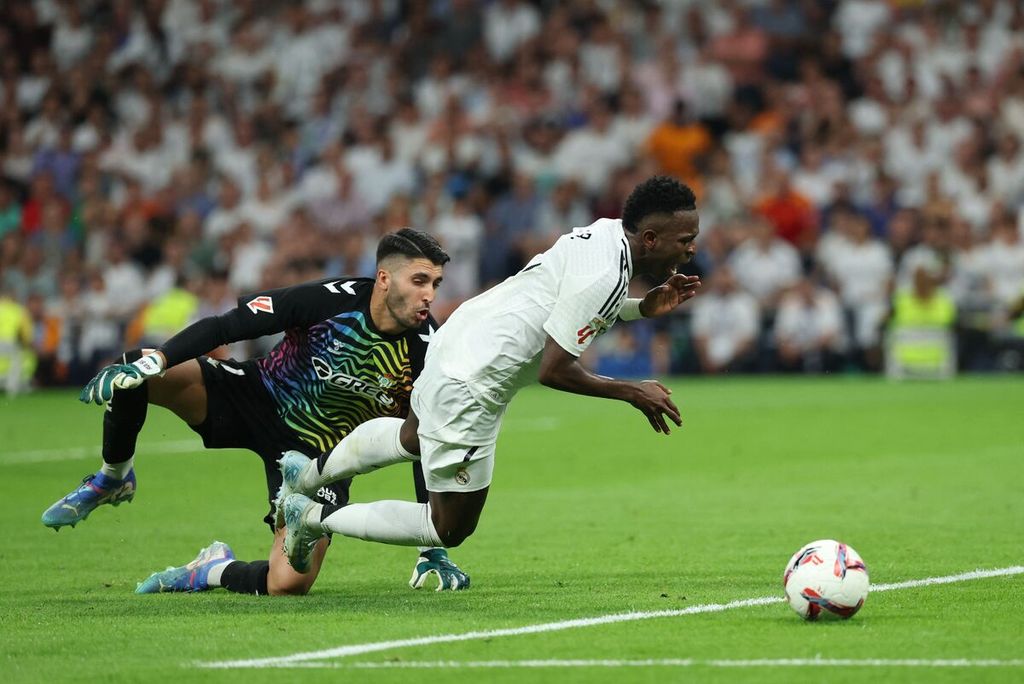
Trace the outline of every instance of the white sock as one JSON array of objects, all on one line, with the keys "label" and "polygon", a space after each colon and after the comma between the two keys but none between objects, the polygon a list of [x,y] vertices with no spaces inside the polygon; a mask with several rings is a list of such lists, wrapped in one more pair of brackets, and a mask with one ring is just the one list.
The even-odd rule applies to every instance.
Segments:
[{"label": "white sock", "polygon": [[407,451],[402,445],[400,439],[400,430],[404,419],[386,417],[368,421],[358,426],[336,446],[326,460],[322,472],[318,471],[316,461],[311,462],[301,475],[302,491],[313,492],[323,485],[398,463],[417,460],[417,457]]},{"label": "white sock", "polygon": [[320,527],[324,532],[331,532],[365,540],[405,546],[441,547],[442,543],[432,523],[429,504],[421,504],[403,501],[384,500],[366,504],[350,504],[332,513],[320,522],[321,506],[313,507],[308,514],[307,523],[316,529]]},{"label": "white sock", "polygon": [[133,467],[134,457],[133,457],[121,463],[112,464],[104,462],[101,468],[101,472],[106,476],[122,481]]},{"label": "white sock", "polygon": [[235,561],[233,560],[226,560],[223,562],[211,567],[208,574],[207,581],[208,587],[221,587],[221,580],[224,569],[231,563]]}]

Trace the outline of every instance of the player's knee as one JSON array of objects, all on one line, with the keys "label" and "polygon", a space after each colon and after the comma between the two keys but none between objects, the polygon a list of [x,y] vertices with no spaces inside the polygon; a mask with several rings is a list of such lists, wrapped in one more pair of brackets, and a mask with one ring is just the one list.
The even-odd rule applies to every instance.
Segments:
[{"label": "player's knee", "polygon": [[460,546],[466,538],[468,538],[469,534],[462,531],[446,531],[448,532],[439,534],[445,548],[454,548]]},{"label": "player's knee", "polygon": [[410,416],[403,424],[400,429],[399,438],[401,444],[404,449],[415,456],[420,456],[420,448],[417,431],[418,425],[418,420],[414,420]]},{"label": "player's knee", "polygon": [[475,530],[475,524],[470,525],[462,524],[446,524],[442,523],[439,527],[435,522],[435,528],[442,543],[445,548],[452,548],[457,547],[463,543]]}]

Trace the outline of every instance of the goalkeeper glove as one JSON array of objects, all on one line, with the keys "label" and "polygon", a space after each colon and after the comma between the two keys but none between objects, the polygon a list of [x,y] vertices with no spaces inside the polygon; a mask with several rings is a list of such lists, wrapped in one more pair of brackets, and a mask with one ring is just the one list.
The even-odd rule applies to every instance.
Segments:
[{"label": "goalkeeper glove", "polygon": [[151,377],[162,376],[165,371],[163,357],[156,353],[150,353],[130,364],[112,364],[105,367],[84,387],[79,396],[80,401],[87,403],[95,403],[99,405],[107,403],[112,399],[114,390],[121,389],[134,389]]},{"label": "goalkeeper glove", "polygon": [[430,575],[435,575],[439,581],[436,591],[449,590],[455,591],[465,589],[470,586],[470,578],[453,562],[449,559],[446,550],[442,548],[434,548],[421,552],[409,583],[412,588],[417,589],[422,588]]}]

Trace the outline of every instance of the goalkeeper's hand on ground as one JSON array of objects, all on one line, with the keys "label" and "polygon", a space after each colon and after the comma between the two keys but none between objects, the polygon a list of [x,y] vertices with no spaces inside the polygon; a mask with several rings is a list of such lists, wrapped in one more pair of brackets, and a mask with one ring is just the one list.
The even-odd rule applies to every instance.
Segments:
[{"label": "goalkeeper's hand on ground", "polygon": [[442,548],[434,548],[422,552],[418,559],[409,583],[412,588],[417,589],[422,588],[430,575],[435,575],[439,581],[435,591],[450,590],[455,591],[465,589],[470,586],[470,578],[452,561],[448,557],[446,550]]},{"label": "goalkeeper's hand on ground", "polygon": [[163,357],[156,353],[150,353],[131,364],[111,364],[100,370],[95,377],[90,380],[80,393],[79,400],[85,403],[105,404],[112,399],[114,391],[118,389],[134,389],[151,377],[161,376],[165,371]]}]

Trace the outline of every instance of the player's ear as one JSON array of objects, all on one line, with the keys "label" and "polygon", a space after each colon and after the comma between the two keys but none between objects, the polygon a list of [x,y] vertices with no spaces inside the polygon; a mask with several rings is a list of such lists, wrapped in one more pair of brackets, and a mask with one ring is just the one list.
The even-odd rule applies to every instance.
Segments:
[{"label": "player's ear", "polygon": [[390,272],[382,268],[378,268],[376,276],[376,285],[384,291],[389,289],[391,282],[391,276]]},{"label": "player's ear", "polygon": [[642,243],[648,250],[652,250],[656,245],[658,241],[658,233],[652,229],[646,229],[641,232],[641,239]]}]

